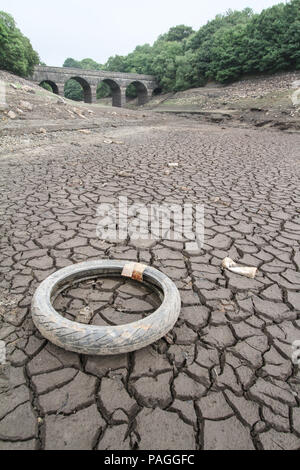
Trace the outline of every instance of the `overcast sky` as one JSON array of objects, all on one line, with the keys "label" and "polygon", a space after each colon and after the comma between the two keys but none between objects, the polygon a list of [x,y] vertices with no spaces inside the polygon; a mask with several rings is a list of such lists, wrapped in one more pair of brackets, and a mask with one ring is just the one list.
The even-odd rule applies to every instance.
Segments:
[{"label": "overcast sky", "polygon": [[0,0],[0,9],[13,15],[19,28],[30,40],[35,50],[39,53],[41,60],[48,65],[61,66],[67,57],[72,57],[78,60],[89,57],[100,63],[105,63],[109,56],[117,54],[124,55],[130,52],[138,45],[148,43],[152,44],[160,34],[167,32],[170,27],[180,24],[185,24],[197,29],[219,13],[224,13],[228,8],[240,10],[246,7],[251,7],[254,11],[259,12],[263,9],[279,3],[279,0],[144,0],[52,0],[48,1],[34,0]]}]

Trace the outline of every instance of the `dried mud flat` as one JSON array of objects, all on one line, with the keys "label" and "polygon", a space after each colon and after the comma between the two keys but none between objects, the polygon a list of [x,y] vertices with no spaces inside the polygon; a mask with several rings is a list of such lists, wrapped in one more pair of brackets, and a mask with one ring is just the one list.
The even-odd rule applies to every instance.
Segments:
[{"label": "dried mud flat", "polygon": [[[9,123],[11,129],[0,136],[1,256],[0,339],[6,343],[11,379],[0,378],[0,449],[300,449],[300,368],[292,362],[292,342],[300,339],[300,232],[300,136],[272,130],[206,125],[181,118],[127,110],[92,109],[96,116],[79,119],[62,117],[60,122],[29,120]],[[100,258],[138,260],[160,269],[176,283],[182,297],[182,310],[177,324],[168,337],[138,352],[112,357],[90,357],[64,351],[44,340],[31,322],[30,307],[32,295],[39,283],[55,270],[73,263]],[[129,201],[145,203],[202,203],[205,207],[205,246],[197,256],[186,256],[182,242],[163,239],[154,243],[127,241],[122,244],[103,242],[96,235],[97,207],[102,202],[116,203],[120,195],[128,197]],[[109,280],[79,284],[57,299],[56,307],[69,316],[88,304],[95,311],[94,324],[119,323],[129,316],[135,320],[141,312],[148,315],[156,306],[154,297],[140,285]],[[249,279],[220,269],[224,256],[259,269],[255,279]],[[178,167],[169,168],[168,162],[178,162]]]}]

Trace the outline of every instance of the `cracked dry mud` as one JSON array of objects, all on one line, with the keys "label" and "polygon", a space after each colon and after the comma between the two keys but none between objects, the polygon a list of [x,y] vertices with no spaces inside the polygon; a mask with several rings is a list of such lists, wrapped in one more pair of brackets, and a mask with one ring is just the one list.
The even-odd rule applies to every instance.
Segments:
[{"label": "cracked dry mud", "polygon": [[[11,365],[9,391],[3,378],[0,382],[0,449],[300,449],[300,369],[291,361],[292,341],[300,339],[300,235],[299,135],[273,131],[205,126],[178,118],[157,118],[156,123],[140,120],[111,134],[124,144],[105,144],[101,129],[92,130],[88,136],[72,131],[3,138],[0,163],[1,195],[1,339],[7,344],[7,358]],[[39,283],[55,270],[77,262],[101,258],[135,260],[152,265],[170,277],[181,291],[182,309],[178,322],[168,338],[137,352],[111,357],[82,356],[62,350],[42,338],[31,321],[30,306],[32,295]],[[118,245],[98,240],[96,233],[98,203],[115,202],[120,195],[128,197],[130,201],[146,203],[203,203],[205,207],[205,245],[198,256],[186,256],[183,243],[166,239],[152,243],[128,241]],[[69,318],[88,305],[93,311],[93,324],[112,324],[137,319],[142,311],[146,315],[156,308],[157,298],[135,282],[108,280],[75,285],[56,300],[56,308]],[[256,279],[250,279],[221,270],[221,260],[227,256],[242,264],[259,267]],[[168,162],[179,162],[178,167],[168,168]]]}]

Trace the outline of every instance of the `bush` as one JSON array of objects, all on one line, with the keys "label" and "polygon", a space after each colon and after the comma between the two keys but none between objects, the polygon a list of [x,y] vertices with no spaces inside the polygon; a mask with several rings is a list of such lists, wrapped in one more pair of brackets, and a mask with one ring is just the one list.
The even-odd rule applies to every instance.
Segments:
[{"label": "bush", "polygon": [[24,77],[31,76],[35,65],[39,64],[39,56],[33,49],[28,37],[27,39],[16,26],[15,22],[12,16],[0,10],[0,69],[8,71]]}]

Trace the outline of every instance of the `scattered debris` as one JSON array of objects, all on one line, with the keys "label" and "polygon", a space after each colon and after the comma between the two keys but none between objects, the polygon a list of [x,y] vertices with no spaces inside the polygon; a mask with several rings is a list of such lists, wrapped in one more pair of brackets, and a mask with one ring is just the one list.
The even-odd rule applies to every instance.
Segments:
[{"label": "scattered debris", "polygon": [[27,85],[25,85],[21,88],[28,93],[30,93],[35,94],[35,90],[31,87]]},{"label": "scattered debris", "polygon": [[66,105],[67,103],[66,101],[63,97],[59,96],[57,97],[57,101],[56,103],[60,105],[63,105],[61,104]]},{"label": "scattered debris", "polygon": [[90,320],[92,319],[93,313],[89,306],[87,306],[80,310],[76,316],[76,322],[77,322],[85,324],[89,324]]},{"label": "scattered debris", "polygon": [[83,184],[82,180],[78,179],[74,178],[76,179],[71,180],[70,183],[68,183],[69,186],[73,186],[75,187],[79,185],[80,186],[84,185]]},{"label": "scattered debris", "polygon": [[126,309],[123,304],[123,301],[119,299],[117,299],[114,304],[114,307],[116,311],[121,312],[121,313],[126,312]]},{"label": "scattered debris", "polygon": [[120,145],[125,143],[122,141],[117,141],[117,140],[115,141],[110,139],[106,139],[102,142],[108,144],[116,144]]},{"label": "scattered debris", "polygon": [[178,163],[174,162],[169,162],[168,165],[170,167],[178,167]]},{"label": "scattered debris", "polygon": [[227,257],[222,261],[222,268],[227,269],[232,272],[238,274],[251,278],[254,278],[256,274],[257,270],[257,268],[253,267],[249,267],[241,266],[237,265],[231,258]]},{"label": "scattered debris", "polygon": [[91,131],[86,129],[81,129],[78,131],[84,134],[91,134]]},{"label": "scattered debris", "polygon": [[167,334],[164,338],[168,344],[174,344],[174,340],[172,336],[169,334]]},{"label": "scattered debris", "polygon": [[84,119],[87,119],[87,117],[82,114],[78,109],[74,108],[72,108],[72,110],[75,114]]},{"label": "scattered debris", "polygon": [[32,111],[33,109],[33,105],[27,101],[22,101],[24,100],[20,101],[19,106],[24,109],[28,111]]},{"label": "scattered debris", "polygon": [[135,280],[139,281],[143,281],[143,273],[147,266],[145,264],[130,262],[132,263],[126,263],[124,267],[121,275],[125,277],[129,277]]},{"label": "scattered debris", "polygon": [[10,119],[15,119],[17,116],[11,109],[7,114]]},{"label": "scattered debris", "polygon": [[210,201],[213,203],[218,203],[220,204],[228,207],[230,204],[229,202],[225,201],[224,201],[219,197],[213,197],[215,198],[211,198]]}]

